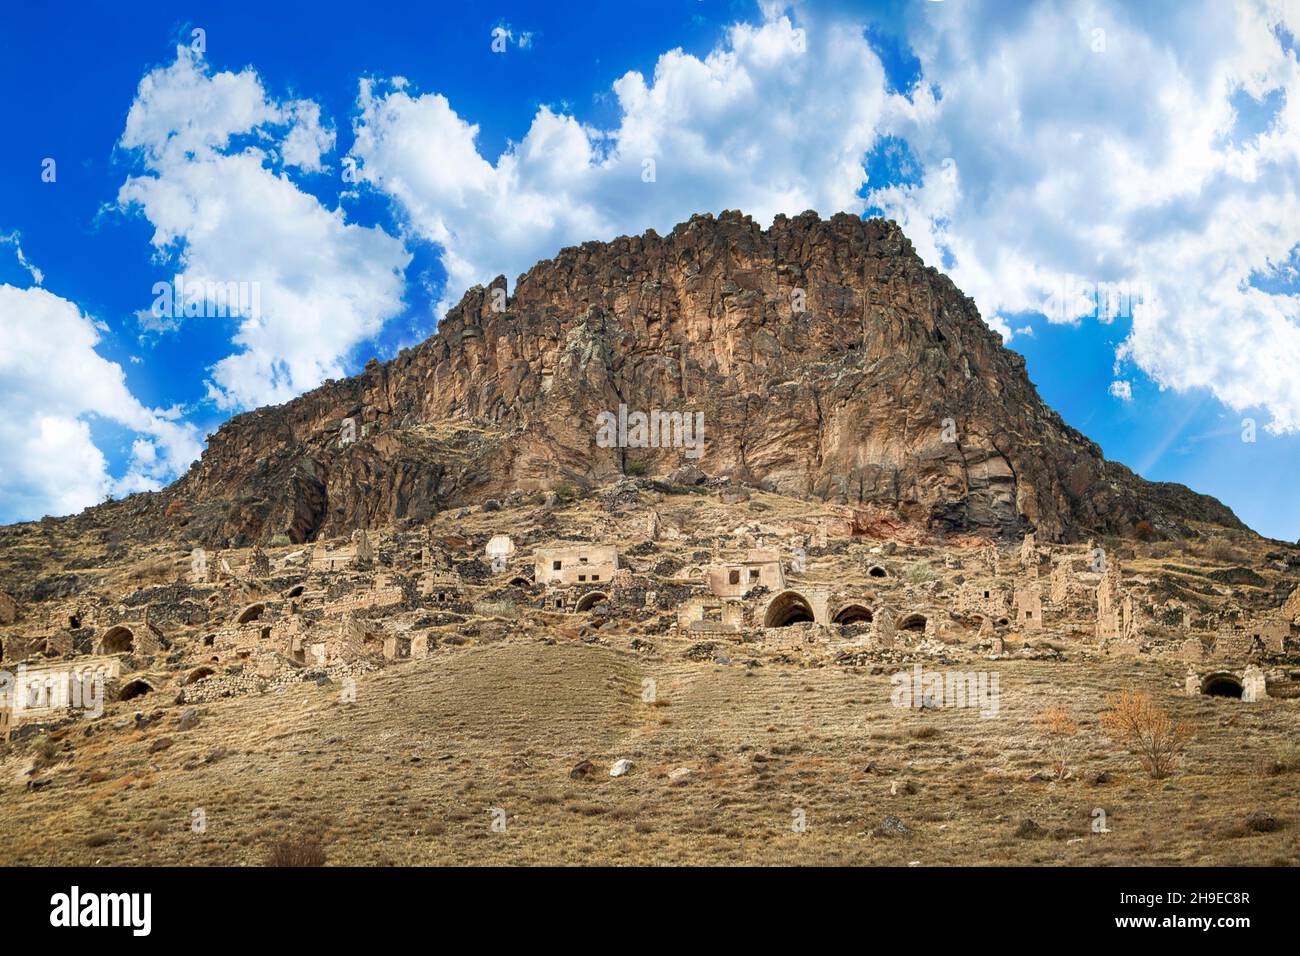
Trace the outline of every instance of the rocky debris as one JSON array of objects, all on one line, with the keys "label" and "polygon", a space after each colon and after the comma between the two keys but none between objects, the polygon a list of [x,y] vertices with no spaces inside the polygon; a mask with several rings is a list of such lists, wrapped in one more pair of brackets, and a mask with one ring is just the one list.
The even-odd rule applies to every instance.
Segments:
[{"label": "rocky debris", "polygon": [[569,774],[570,779],[579,780],[586,779],[596,772],[596,766],[592,761],[584,759],[572,768]]},{"label": "rocky debris", "polygon": [[693,769],[686,767],[679,767],[669,772],[668,777],[669,781],[674,784],[684,783],[693,775]]},{"label": "rocky debris", "polygon": [[1260,833],[1273,832],[1279,829],[1279,821],[1273,813],[1258,808],[1247,815],[1244,822],[1246,829],[1252,832]]},{"label": "rocky debris", "polygon": [[1047,835],[1047,831],[1033,820],[1029,818],[1025,818],[1020,821],[1013,834],[1018,838],[1025,839],[1035,839],[1043,837]]},{"label": "rocky debris", "polygon": [[173,745],[173,739],[166,737],[161,737],[152,741],[148,749],[149,754],[155,753],[163,751],[169,748]]},{"label": "rocky debris", "polygon": [[612,766],[610,772],[610,777],[620,777],[626,775],[631,772],[635,765],[631,760],[625,759],[618,759]]},{"label": "rocky debris", "polygon": [[177,724],[178,730],[185,731],[190,730],[198,726],[199,722],[199,716],[196,708],[190,707],[183,712],[178,719]]},{"label": "rocky debris", "polygon": [[1255,587],[1267,587],[1267,581],[1257,573],[1245,567],[1230,567],[1209,572],[1208,577],[1217,582],[1233,585],[1245,585]]},{"label": "rocky debris", "polygon": [[686,464],[669,473],[667,480],[672,484],[684,486],[696,486],[701,485],[708,481],[708,476],[694,464]]},{"label": "rocky debris", "polygon": [[887,815],[882,821],[872,832],[872,836],[889,838],[904,837],[910,837],[913,832],[900,818],[894,815]]}]

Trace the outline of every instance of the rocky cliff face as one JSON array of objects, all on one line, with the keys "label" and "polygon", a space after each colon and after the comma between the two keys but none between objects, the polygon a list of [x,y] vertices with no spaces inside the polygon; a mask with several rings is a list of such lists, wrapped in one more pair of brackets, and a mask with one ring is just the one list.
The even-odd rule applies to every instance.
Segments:
[{"label": "rocky cliff face", "polygon": [[[428,341],[343,382],[331,382],[291,403],[238,416],[219,429],[199,463],[159,498],[162,507],[191,510],[212,542],[267,539],[282,532],[298,542],[522,490],[589,485],[632,472],[664,477],[689,462],[704,472],[824,500],[881,505],[930,530],[1014,534],[1033,526],[1044,538],[1075,539],[1097,532],[1130,533],[1139,520],[1172,535],[1189,519],[1242,527],[1226,506],[1176,485],[1154,485],[1103,459],[1100,449],[1043,404],[1027,377],[1022,357],[1006,349],[951,280],[923,264],[895,223],[845,216],[780,218],[766,232],[740,213],[694,217],[663,238],[654,233],[569,248],[528,270],[508,297],[504,277],[469,291]],[[600,412],[634,412],[702,413],[704,448],[697,460],[680,447],[599,447]],[[339,430],[347,417],[356,420],[358,441],[344,445]]]}]

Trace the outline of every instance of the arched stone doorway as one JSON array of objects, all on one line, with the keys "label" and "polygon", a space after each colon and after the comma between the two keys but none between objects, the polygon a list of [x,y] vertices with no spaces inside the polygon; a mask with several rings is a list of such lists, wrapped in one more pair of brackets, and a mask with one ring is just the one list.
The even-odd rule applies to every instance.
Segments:
[{"label": "arched stone doorway", "polygon": [[120,654],[131,653],[134,649],[134,635],[131,629],[122,625],[118,625],[109,629],[104,635],[100,644],[100,651],[104,654]]},{"label": "arched stone doorway", "polygon": [[256,603],[243,610],[237,619],[237,624],[246,624],[260,619],[265,611],[265,604],[261,603]]},{"label": "arched stone doorway", "polygon": [[896,629],[900,631],[907,631],[919,633],[924,633],[927,623],[927,619],[925,615],[918,612],[914,612],[903,616],[898,622]]},{"label": "arched stone doorway", "polygon": [[869,607],[860,603],[849,603],[838,610],[832,618],[833,623],[843,625],[870,623],[874,620],[874,613]]},{"label": "arched stone doorway", "polygon": [[1230,672],[1218,672],[1207,676],[1201,683],[1201,693],[1207,696],[1213,696],[1240,699],[1243,693],[1243,685],[1240,678]]},{"label": "arched stone doorway", "polygon": [[575,613],[581,613],[589,610],[597,604],[604,601],[608,600],[608,595],[603,592],[593,591],[582,596],[578,601],[575,607]]},{"label": "arched stone doorway", "polygon": [[136,679],[129,682],[120,689],[118,696],[118,701],[124,701],[152,693],[156,690],[151,684],[142,679]]},{"label": "arched stone doorway", "polygon": [[815,615],[809,601],[802,595],[794,591],[786,591],[775,597],[768,605],[764,620],[764,627],[783,627],[801,623],[811,623],[815,621]]}]

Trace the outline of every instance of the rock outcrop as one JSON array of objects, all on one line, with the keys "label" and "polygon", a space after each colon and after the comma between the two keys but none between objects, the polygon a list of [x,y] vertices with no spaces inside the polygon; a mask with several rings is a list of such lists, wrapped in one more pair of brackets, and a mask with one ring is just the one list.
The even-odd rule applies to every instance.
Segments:
[{"label": "rock outcrop", "polygon": [[[1159,534],[1178,534],[1189,520],[1243,527],[1227,507],[1181,486],[1148,483],[1114,462],[1040,400],[1019,354],[1006,349],[951,280],[923,263],[895,223],[846,215],[779,217],[767,231],[739,213],[694,217],[665,236],[647,234],[569,248],[528,270],[508,297],[504,277],[468,291],[430,339],[345,381],[333,381],[291,402],[236,417],[221,427],[190,472],[158,497],[160,506],[187,514],[211,545],[263,541],[280,534],[300,542],[522,491],[586,486],[630,471],[663,477],[689,463],[705,473],[823,500],[881,506],[925,530],[1013,535],[1035,527],[1043,539],[1074,540],[1095,533],[1129,533],[1144,520]],[[703,414],[703,456],[688,460],[682,447],[598,447],[597,416],[620,408]],[[357,439],[348,443],[347,418],[355,425]]]}]

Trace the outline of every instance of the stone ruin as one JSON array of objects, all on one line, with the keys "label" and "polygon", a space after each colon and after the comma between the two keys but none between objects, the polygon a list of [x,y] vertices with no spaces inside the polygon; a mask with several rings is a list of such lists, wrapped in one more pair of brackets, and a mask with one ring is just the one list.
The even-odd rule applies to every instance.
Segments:
[{"label": "stone ruin", "polygon": [[[0,660],[24,662],[46,684],[100,665],[113,695],[159,692],[169,681],[186,700],[254,692],[311,674],[345,675],[429,654],[462,641],[457,632],[507,634],[521,626],[496,617],[495,604],[523,600],[523,614],[547,628],[577,617],[588,639],[606,640],[608,619],[641,629],[633,648],[672,638],[692,648],[727,644],[780,658],[837,655],[863,662],[892,654],[1019,653],[1038,634],[1081,636],[1076,653],[1174,654],[1196,667],[1202,660],[1222,669],[1195,676],[1196,693],[1221,693],[1225,686],[1245,700],[1259,699],[1286,681],[1262,668],[1275,665],[1300,614],[1300,588],[1269,614],[1225,614],[1216,631],[1173,641],[1166,636],[1171,613],[1186,625],[1186,608],[1173,601],[1159,607],[1165,627],[1153,627],[1151,606],[1142,603],[1141,578],[1126,582],[1119,564],[1090,542],[1085,552],[1060,546],[1041,549],[1030,532],[1006,561],[996,545],[934,557],[891,542],[857,542],[852,522],[748,520],[738,527],[691,528],[690,522],[648,509],[592,517],[585,530],[592,540],[534,542],[531,536],[396,531],[380,559],[377,534],[358,530],[345,542],[319,542],[273,559],[260,546],[216,555],[196,548],[178,577],[190,609],[202,605],[202,624],[180,624],[169,608],[171,635],[154,622],[152,601],[132,608],[102,599],[42,605],[39,624],[20,632],[18,604],[0,594]],[[51,719],[66,707],[52,692],[39,707],[8,713],[9,724]],[[918,562],[940,569],[938,575],[911,574]]]}]

